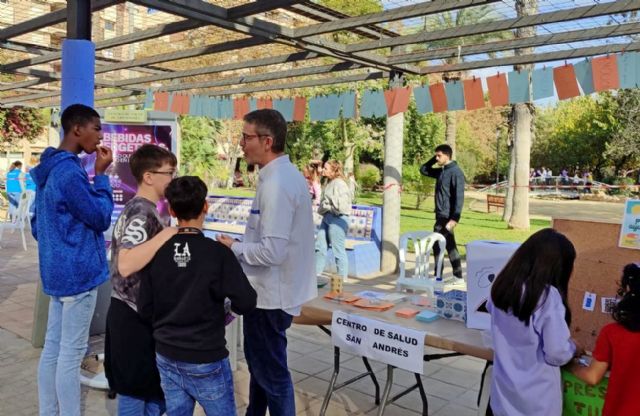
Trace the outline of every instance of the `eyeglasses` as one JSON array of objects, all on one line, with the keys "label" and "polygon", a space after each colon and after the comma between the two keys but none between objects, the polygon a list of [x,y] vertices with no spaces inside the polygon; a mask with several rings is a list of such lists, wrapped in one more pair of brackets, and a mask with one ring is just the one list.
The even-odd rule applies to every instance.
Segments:
[{"label": "eyeglasses", "polygon": [[242,133],[241,136],[241,142],[245,142],[253,138],[258,137],[258,138],[263,137],[272,136],[269,134],[257,134],[253,135]]},{"label": "eyeglasses", "polygon": [[151,173],[157,174],[168,175],[172,178],[174,178],[178,177],[178,172],[176,171],[165,171],[167,172],[159,171],[148,171]]}]

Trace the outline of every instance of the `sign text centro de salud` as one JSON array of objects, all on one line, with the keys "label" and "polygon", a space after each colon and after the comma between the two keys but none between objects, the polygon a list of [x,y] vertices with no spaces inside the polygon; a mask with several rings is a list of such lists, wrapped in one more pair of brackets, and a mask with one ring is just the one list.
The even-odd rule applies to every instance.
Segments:
[{"label": "sign text centro de salud", "polygon": [[341,311],[334,311],[332,322],[332,340],[334,345],[346,351],[360,356],[364,356],[403,369],[416,373],[423,374],[424,339],[427,333],[380,321],[346,313]]}]

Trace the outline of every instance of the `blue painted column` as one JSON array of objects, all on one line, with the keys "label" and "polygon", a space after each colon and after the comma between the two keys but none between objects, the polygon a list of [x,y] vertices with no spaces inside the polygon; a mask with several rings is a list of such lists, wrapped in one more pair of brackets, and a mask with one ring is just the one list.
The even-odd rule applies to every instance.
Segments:
[{"label": "blue painted column", "polygon": [[72,104],[82,104],[93,107],[94,103],[95,63],[95,44],[89,40],[79,39],[67,39],[63,41],[62,50],[62,76],[61,99],[61,112]]}]

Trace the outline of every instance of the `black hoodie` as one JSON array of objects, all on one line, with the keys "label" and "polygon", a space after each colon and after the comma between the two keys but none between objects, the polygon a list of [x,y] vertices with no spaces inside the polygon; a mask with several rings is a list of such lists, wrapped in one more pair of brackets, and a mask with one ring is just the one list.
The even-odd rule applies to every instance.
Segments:
[{"label": "black hoodie", "polygon": [[459,222],[463,206],[464,198],[464,189],[465,183],[464,174],[455,161],[452,161],[443,167],[433,167],[436,161],[434,157],[420,167],[420,171],[422,175],[432,177],[436,179],[435,196],[435,205],[436,219],[443,219],[452,220]]}]

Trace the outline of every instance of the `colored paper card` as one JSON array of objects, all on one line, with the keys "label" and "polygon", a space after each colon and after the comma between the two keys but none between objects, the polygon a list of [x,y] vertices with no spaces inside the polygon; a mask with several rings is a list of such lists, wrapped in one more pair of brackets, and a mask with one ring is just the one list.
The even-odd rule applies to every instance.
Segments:
[{"label": "colored paper card", "polygon": [[640,53],[634,52],[626,52],[618,55],[618,67],[620,84],[620,88],[635,88],[640,86]]},{"label": "colored paper card", "polygon": [[532,90],[533,100],[537,100],[552,97],[554,96],[553,76],[553,72],[551,68],[546,68],[534,70],[532,73]]},{"label": "colored paper card", "polygon": [[154,110],[159,111],[166,111],[168,110],[169,94],[168,92],[156,92],[154,95]]},{"label": "colored paper card", "polygon": [[200,96],[191,96],[189,103],[189,109],[188,114],[192,116],[199,116],[200,114],[198,113],[199,109],[198,108],[200,101]]},{"label": "colored paper card", "polygon": [[595,91],[593,81],[592,68],[590,60],[585,60],[574,64],[574,70],[576,78],[584,94],[587,95],[592,93]]},{"label": "colored paper card", "polygon": [[392,116],[406,111],[408,108],[411,92],[410,87],[406,87],[402,88],[396,88],[389,90],[384,91],[384,95],[385,101],[387,108],[387,116],[391,117]]},{"label": "colored paper card", "polygon": [[310,121],[322,121],[326,120],[325,116],[326,112],[326,102],[325,97],[321,96],[317,96],[319,97],[314,97],[309,99],[308,103],[309,107],[309,115]]},{"label": "colored paper card", "polygon": [[342,116],[345,118],[354,118],[355,116],[356,97],[355,92],[344,92],[339,95],[339,98],[341,103],[342,111]]},{"label": "colored paper card", "polygon": [[145,99],[144,108],[147,109],[153,109],[153,101],[154,103],[153,97],[154,99],[151,89],[147,89],[145,95]]},{"label": "colored paper card", "polygon": [[277,99],[273,101],[273,108],[277,111],[281,113],[287,122],[293,121],[294,99]]},{"label": "colored paper card", "polygon": [[507,78],[505,74],[499,74],[492,76],[486,78],[489,95],[490,102],[493,107],[506,106],[509,102],[509,91],[507,83]]},{"label": "colored paper card", "polygon": [[449,111],[463,110],[465,109],[464,100],[463,86],[462,82],[458,81],[450,81],[445,83],[445,91],[447,98],[447,107]]},{"label": "colored paper card", "polygon": [[182,114],[180,115],[188,114],[189,110],[189,96],[182,94],[173,95],[174,97],[172,104],[171,111],[177,114]]},{"label": "colored paper card", "polygon": [[596,302],[596,297],[598,296],[594,293],[589,292],[585,292],[583,300],[582,307],[585,310],[590,311],[594,311]]},{"label": "colored paper card", "polygon": [[295,97],[294,102],[293,121],[304,121],[306,113],[307,105],[307,101],[305,97]]},{"label": "colored paper card", "polygon": [[424,310],[417,314],[416,318],[418,321],[427,323],[432,322],[440,318],[440,317],[441,316],[434,312],[428,310]]},{"label": "colored paper card", "polygon": [[444,83],[437,83],[429,86],[429,89],[434,112],[438,113],[441,112],[446,112],[448,108],[447,98]]},{"label": "colored paper card", "polygon": [[554,81],[558,96],[562,100],[572,98],[580,95],[580,94],[573,64],[567,64],[553,69],[554,73]]},{"label": "colored paper card", "polygon": [[250,98],[252,99],[249,99],[249,111],[254,111],[258,109],[257,102],[258,101],[254,98]]},{"label": "colored paper card", "polygon": [[375,91],[367,90],[363,92],[360,112],[362,117],[379,117],[386,116],[387,112],[386,103],[384,97],[384,93],[381,91]]},{"label": "colored paper card", "polygon": [[413,92],[416,104],[417,109],[419,113],[424,114],[429,112],[433,112],[433,105],[431,99],[431,97],[428,86],[422,86],[417,88],[414,88]]},{"label": "colored paper card", "polygon": [[273,109],[273,104],[271,98],[259,98],[261,99],[257,99],[257,109]]},{"label": "colored paper card", "polygon": [[511,104],[531,102],[530,93],[529,70],[521,70],[519,71],[514,71],[508,73],[509,102]]},{"label": "colored paper card", "polygon": [[169,107],[169,111],[170,111],[177,114],[179,113],[179,110],[181,95],[177,94],[171,94]]},{"label": "colored paper card", "polygon": [[474,78],[472,79],[464,80],[463,83],[464,94],[465,108],[468,110],[474,110],[484,108],[485,104],[483,92],[482,87],[482,83],[480,78]]},{"label": "colored paper card", "polygon": [[411,318],[417,315],[420,311],[416,309],[410,308],[401,308],[395,311],[395,315],[402,318]]},{"label": "colored paper card", "polygon": [[250,111],[249,104],[249,100],[245,98],[241,98],[233,100],[233,119],[238,120],[242,120],[245,115]]},{"label": "colored paper card", "polygon": [[620,83],[619,79],[617,57],[616,55],[599,56],[591,60],[594,88],[597,92],[620,88],[619,87]]},{"label": "colored paper card", "polygon": [[233,119],[234,115],[234,104],[232,98],[222,98],[224,99],[219,99],[217,104],[218,106],[218,113],[220,119]]}]

